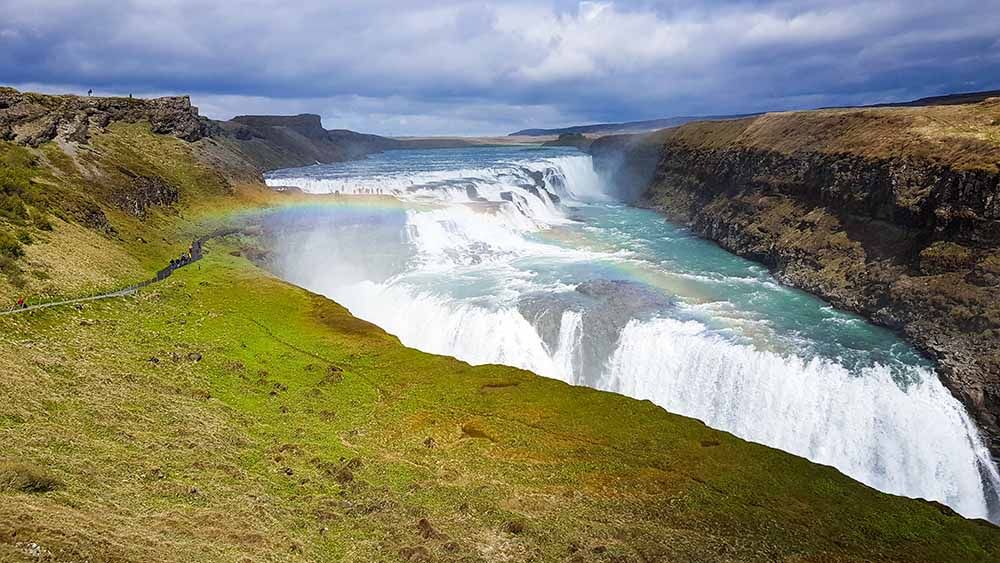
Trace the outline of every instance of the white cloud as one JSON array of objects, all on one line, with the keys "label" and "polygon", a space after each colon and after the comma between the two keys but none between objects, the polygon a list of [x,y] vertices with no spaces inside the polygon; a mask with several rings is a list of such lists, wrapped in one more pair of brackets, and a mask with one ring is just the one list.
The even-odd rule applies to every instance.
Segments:
[{"label": "white cloud", "polygon": [[[413,132],[456,132],[540,124],[532,120],[621,120],[688,113],[723,113],[769,109],[788,103],[862,101],[886,95],[922,95],[959,87],[1000,87],[996,41],[1000,31],[1000,0],[953,0],[943,3],[920,0],[842,0],[703,2],[624,0],[597,2],[502,0],[488,4],[475,0],[309,0],[290,6],[276,0],[252,0],[207,4],[193,0],[70,1],[0,0],[0,80],[46,84],[73,83],[104,90],[147,92],[182,91],[213,102],[220,113],[246,113],[264,99],[273,107],[305,107],[311,103],[352,108],[349,120],[360,128]],[[457,115],[458,106],[469,108],[474,115]],[[498,112],[495,118],[477,112]]]},{"label": "white cloud", "polygon": [[579,6],[579,11],[581,19],[585,21],[593,21],[602,15],[600,14],[612,6],[611,2],[580,1]]}]

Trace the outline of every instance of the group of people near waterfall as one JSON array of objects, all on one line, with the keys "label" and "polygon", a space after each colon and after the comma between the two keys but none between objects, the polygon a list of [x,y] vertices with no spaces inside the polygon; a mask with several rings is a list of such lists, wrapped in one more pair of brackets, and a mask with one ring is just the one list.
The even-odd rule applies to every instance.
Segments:
[{"label": "group of people near waterfall", "polygon": [[[381,195],[383,192],[381,188],[366,188],[362,187],[357,189],[355,193],[361,195]],[[337,191],[338,196],[339,195],[340,191]]]},{"label": "group of people near waterfall", "polygon": [[[157,273],[156,280],[161,280],[167,277],[176,269],[187,265],[202,258],[203,252],[201,239],[197,239],[192,242],[187,251],[183,253],[178,257],[170,260],[169,265],[165,268]],[[29,308],[27,296],[20,296],[13,307],[11,307],[10,311],[25,309]]]},{"label": "group of people near waterfall", "polygon": [[201,240],[195,240],[191,245],[187,252],[183,253],[177,258],[170,260],[169,265],[158,273],[156,279],[161,280],[166,278],[175,270],[198,260],[202,257],[202,244]]},{"label": "group of people near waterfall", "polygon": [[189,248],[187,252],[183,253],[177,258],[171,260],[169,266],[171,270],[184,266],[201,258],[202,252],[201,240],[195,240]]}]

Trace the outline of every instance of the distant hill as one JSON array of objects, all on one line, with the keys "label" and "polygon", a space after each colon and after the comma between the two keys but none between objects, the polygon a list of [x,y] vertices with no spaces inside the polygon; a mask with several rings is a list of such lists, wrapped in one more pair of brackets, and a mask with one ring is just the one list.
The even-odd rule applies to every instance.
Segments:
[{"label": "distant hill", "polygon": [[650,120],[618,123],[605,123],[549,129],[526,129],[509,134],[511,136],[556,136],[564,134],[599,134],[638,133],[679,126],[692,121],[713,121],[733,119],[755,116],[761,114],[742,114],[738,115],[692,116],[681,116]]},{"label": "distant hill", "polygon": [[319,162],[326,163],[362,158],[369,154],[402,147],[402,143],[389,138],[343,130],[327,130],[322,125],[320,116],[312,113],[293,116],[249,115],[236,117],[229,121],[216,123],[239,147],[241,153],[261,170],[308,165]]},{"label": "distant hill", "polygon": [[[549,129],[526,129],[509,134],[511,136],[545,136],[577,133],[582,134],[606,134],[639,133],[680,126],[693,121],[718,121],[758,116],[762,113],[706,116],[682,116],[651,120],[616,123],[606,123]],[[912,107],[967,104],[978,103],[992,97],[1000,97],[1000,90],[990,90],[988,91],[960,93],[922,98],[909,101],[845,107]]]},{"label": "distant hill", "polygon": [[914,107],[929,106],[950,105],[973,104],[982,102],[989,98],[1000,97],[1000,90],[990,90],[988,91],[961,93],[921,98],[916,100],[903,102],[876,104],[862,107]]}]

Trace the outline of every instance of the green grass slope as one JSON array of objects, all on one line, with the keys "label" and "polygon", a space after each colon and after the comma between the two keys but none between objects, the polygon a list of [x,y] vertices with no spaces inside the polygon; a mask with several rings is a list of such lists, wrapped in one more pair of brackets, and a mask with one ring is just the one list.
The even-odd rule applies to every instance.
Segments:
[{"label": "green grass slope", "polygon": [[878,493],[828,468],[718,432],[645,402],[564,384],[503,366],[472,367],[455,360],[414,351],[327,300],[274,279],[215,243],[208,259],[133,298],[0,319],[0,437],[6,464],[27,464],[56,484],[43,491],[9,487],[0,494],[0,560],[26,560],[34,548],[56,560],[159,561],[269,560],[273,561],[410,560],[472,561],[639,560],[990,561],[1000,555],[1000,535],[993,525],[963,520],[935,505]]}]

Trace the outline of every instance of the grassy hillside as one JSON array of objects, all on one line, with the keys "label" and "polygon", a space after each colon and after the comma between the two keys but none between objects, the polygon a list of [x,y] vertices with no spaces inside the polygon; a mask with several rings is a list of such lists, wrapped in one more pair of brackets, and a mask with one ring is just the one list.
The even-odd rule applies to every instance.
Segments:
[{"label": "grassy hillside", "polygon": [[60,560],[236,560],[251,553],[254,560],[338,561],[343,560],[651,560],[989,560],[1000,553],[1000,533],[989,524],[965,521],[936,506],[877,493],[828,468],[718,432],[644,402],[563,384],[503,366],[472,368],[460,362],[413,351],[329,301],[275,280],[230,253],[229,244],[215,243],[207,260],[134,298],[1,320],[0,363],[5,397],[0,412],[4,467],[48,476],[52,491],[5,487],[0,512],[0,559],[18,561],[31,543]]},{"label": "grassy hillside", "polygon": [[[939,505],[881,494],[828,468],[718,432],[645,402],[565,384],[502,366],[471,367],[456,360],[416,352],[330,301],[275,279],[242,257],[260,242],[243,235],[210,241],[207,258],[130,297],[0,318],[0,561],[756,561],[991,561],[1000,556],[1000,530],[986,523],[964,520]],[[235,216],[307,196],[271,193],[259,185],[240,185],[211,163],[228,148],[207,138],[191,143],[151,133],[148,124],[115,124],[83,145],[2,146],[7,174],[15,177],[29,217],[3,218],[0,231],[33,237],[12,261],[20,273],[4,273],[0,298],[9,300],[22,291],[50,298],[119,286],[150,275],[191,240]],[[75,213],[80,204],[101,211],[104,221]],[[164,200],[135,194],[168,194]]]},{"label": "grassy hillside", "polygon": [[[84,294],[149,277],[173,255],[186,248],[187,238],[195,230],[185,215],[228,195],[232,189],[226,179],[194,160],[189,143],[170,137],[150,134],[148,124],[116,124],[89,144],[73,146],[70,153],[51,142],[35,149],[0,141],[0,181],[3,185],[0,239],[16,243],[0,246],[4,250],[0,262],[0,299],[10,300],[16,295],[27,295],[38,301],[60,296]],[[6,301],[0,301],[0,308],[6,308]]]},{"label": "grassy hillside", "polygon": [[872,158],[907,158],[920,159],[961,169],[981,169],[996,173],[1000,164],[1000,98],[991,98],[976,104],[931,106],[923,107],[831,109],[812,111],[771,113],[756,117],[729,121],[692,123],[678,128],[663,131],[650,136],[650,141],[661,145],[665,142],[703,149],[743,147],[788,153],[807,152],[855,155]]}]

